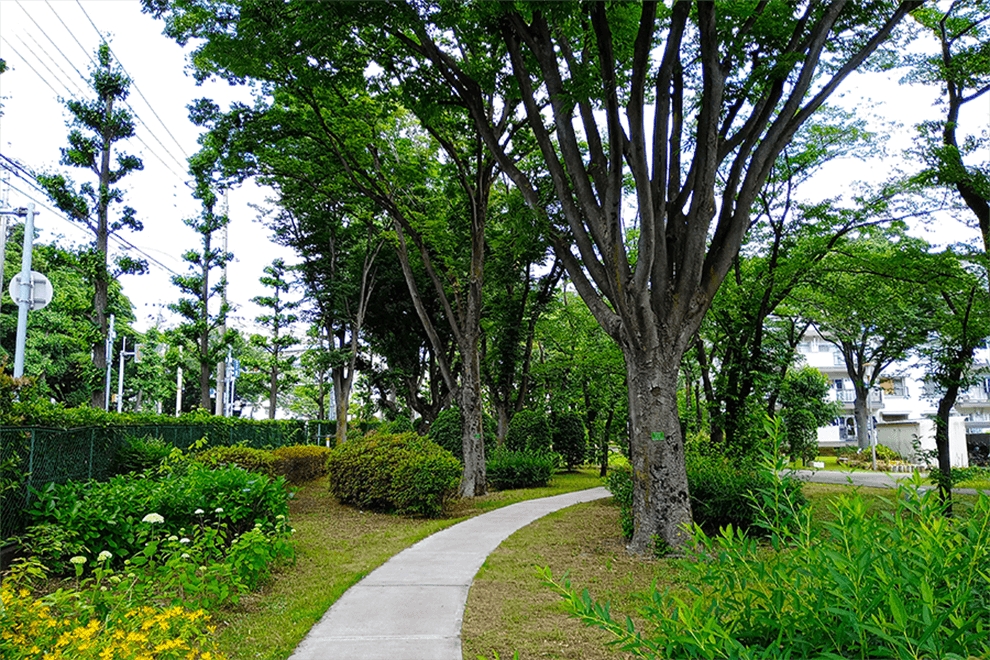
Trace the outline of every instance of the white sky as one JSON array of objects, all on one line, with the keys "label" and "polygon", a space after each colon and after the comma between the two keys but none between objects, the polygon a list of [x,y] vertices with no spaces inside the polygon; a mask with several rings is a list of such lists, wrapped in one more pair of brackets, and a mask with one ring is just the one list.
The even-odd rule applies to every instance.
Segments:
[{"label": "white sky", "polygon": [[[0,56],[7,61],[8,71],[0,77],[3,115],[0,119],[0,153],[37,172],[62,170],[78,183],[88,180],[86,171],[59,166],[60,148],[66,146],[68,112],[63,100],[91,92],[77,71],[88,77],[100,39],[91,22],[109,38],[111,50],[133,80],[128,102],[137,118],[137,137],[123,142],[122,150],[142,157],[145,170],[131,173],[119,183],[126,192],[124,203],[135,208],[145,230],[122,236],[162,266],[150,262],[150,274],[123,277],[124,292],[134,304],[141,330],[153,324],[161,308],[165,325],[174,324],[174,315],[163,307],[180,296],[166,268],[185,275],[189,266],[180,257],[187,249],[200,249],[199,235],[183,224],[183,219],[196,216],[201,208],[189,190],[186,158],[198,150],[199,128],[189,122],[186,107],[193,99],[209,96],[225,108],[232,99],[250,100],[246,90],[219,83],[198,87],[187,73],[184,50],[162,34],[163,24],[142,13],[136,0],[0,0]],[[262,311],[249,300],[265,292],[257,279],[277,255],[294,262],[292,252],[272,244],[249,203],[263,203],[267,194],[252,185],[230,192],[229,249],[236,258],[228,267],[229,299],[234,305],[234,325],[244,326]],[[33,196],[40,214],[36,219],[42,241],[71,245],[91,241],[90,233],[39,204],[55,207],[24,180],[3,172],[0,200],[6,207],[17,207],[33,201],[10,185]]]},{"label": "white sky", "polygon": [[[125,203],[135,208],[146,229],[124,237],[173,272],[188,272],[180,253],[199,246],[198,236],[181,221],[198,213],[200,207],[187,188],[186,157],[197,150],[198,129],[188,121],[186,105],[196,98],[211,97],[224,108],[234,99],[248,100],[247,91],[220,83],[198,87],[185,72],[186,62],[184,50],[162,34],[162,24],[141,13],[138,0],[0,0],[0,53],[10,69],[0,77],[3,115],[0,119],[0,153],[35,171],[62,169],[78,181],[85,180],[85,172],[57,165],[67,136],[65,98],[88,91],[76,68],[87,76],[99,39],[97,30],[109,35],[112,51],[134,81],[129,101],[138,118],[138,139],[129,140],[124,150],[144,158],[145,171],[129,174],[120,184],[127,192]],[[893,167],[906,166],[898,152],[909,144],[915,122],[939,117],[933,89],[900,87],[897,74],[860,76],[844,88],[843,105],[863,108],[879,102],[886,116],[896,118],[886,160],[867,163],[847,161],[831,165],[821,183],[822,197],[852,189],[858,180],[883,180]],[[257,278],[276,255],[293,262],[293,254],[272,244],[249,203],[262,203],[266,194],[251,185],[231,192],[229,248],[236,258],[229,268],[229,298],[235,306],[234,325],[248,325],[261,310],[248,301],[263,292]],[[150,275],[124,277],[124,292],[135,305],[139,329],[152,325],[161,308],[179,296],[167,270],[152,263]],[[89,234],[43,207],[37,223],[45,242],[56,236],[67,244],[88,242]],[[952,240],[974,240],[977,234],[945,219],[924,236],[936,244]],[[962,120],[977,130],[985,130],[990,119],[990,99]],[[17,207],[32,200],[0,182],[0,204]],[[50,206],[46,199],[24,181],[4,173],[4,181]],[[173,314],[163,309],[166,326]]]}]

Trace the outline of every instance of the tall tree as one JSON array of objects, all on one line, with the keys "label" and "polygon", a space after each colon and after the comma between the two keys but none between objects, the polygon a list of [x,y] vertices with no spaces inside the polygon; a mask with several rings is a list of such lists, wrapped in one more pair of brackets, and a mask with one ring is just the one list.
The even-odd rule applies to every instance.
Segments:
[{"label": "tall tree", "polygon": [[[196,57],[205,75],[247,76],[235,70],[248,52],[264,52],[267,70],[289,70],[294,81],[346,68],[373,75],[365,56],[380,67],[375,85],[401,84],[405,94],[426,101],[440,113],[417,115],[428,131],[449,107],[466,110],[485,146],[534,210],[553,228],[553,249],[597,320],[621,347],[626,361],[634,474],[634,549],[645,553],[657,537],[671,546],[682,545],[691,514],[676,397],[680,362],[742,243],[755,197],[780,153],[797,131],[852,72],[864,63],[916,3],[739,3],[677,2],[670,10],[654,2],[634,3],[279,3],[144,0],[147,7],[167,15],[169,32],[181,39],[200,38]],[[517,165],[519,151],[526,143],[537,150],[553,184],[549,192]],[[626,247],[627,199],[634,199],[640,231],[634,263]],[[229,53],[232,42],[250,35],[263,47]],[[505,131],[519,108],[529,132]]]},{"label": "tall tree", "polygon": [[[938,52],[931,56],[910,56],[908,62],[915,67],[908,80],[939,86],[945,115],[942,120],[925,122],[919,125],[921,151],[926,167],[919,178],[924,182],[955,190],[977,221],[983,240],[984,251],[990,254],[990,158],[986,158],[987,134],[965,137],[962,115],[964,109],[990,93],[990,15],[985,4],[977,0],[953,0],[952,2],[927,4],[912,12],[913,17],[927,32],[935,37],[939,46]],[[979,113],[978,126],[982,124],[982,110],[974,110]]]},{"label": "tall tree", "polygon": [[210,273],[232,260],[234,255],[214,246],[214,234],[228,224],[228,217],[214,213],[217,197],[201,179],[196,192],[202,203],[203,209],[199,217],[188,219],[184,222],[199,234],[202,247],[198,250],[189,250],[183,254],[183,260],[188,263],[192,272],[187,275],[174,275],[171,280],[185,296],[169,305],[170,309],[180,315],[184,321],[176,328],[177,334],[188,341],[195,361],[199,367],[198,406],[204,410],[211,410],[210,386],[212,373],[226,354],[226,349],[231,340],[230,334],[218,337],[213,335],[224,326],[229,309],[229,303],[221,302],[211,311],[211,303],[220,293],[226,284],[223,278],[211,285]]},{"label": "tall tree", "polygon": [[[36,178],[59,209],[72,219],[88,227],[94,234],[93,254],[87,261],[87,275],[93,287],[92,321],[97,329],[92,344],[92,362],[96,374],[102,375],[107,363],[106,341],[109,329],[107,308],[110,283],[115,277],[108,271],[108,247],[109,237],[125,228],[135,231],[143,229],[132,208],[126,205],[118,217],[111,219],[111,205],[122,203],[123,191],[115,185],[129,173],[144,168],[140,158],[120,152],[115,144],[134,135],[135,127],[130,113],[122,106],[128,95],[131,82],[119,68],[113,65],[109,46],[104,42],[97,51],[97,65],[90,77],[90,87],[97,97],[90,100],[69,100],[67,106],[73,116],[68,148],[62,148],[61,164],[88,170],[96,179],[96,186],[88,182],[78,186],[63,174],[42,174]],[[145,271],[146,263],[125,256],[115,260],[118,272],[136,273]],[[103,407],[104,390],[94,384],[90,400],[92,407]]]},{"label": "tall tree", "polygon": [[284,299],[291,289],[291,284],[286,278],[286,267],[283,259],[275,259],[270,265],[265,267],[264,274],[259,280],[262,285],[270,289],[270,294],[253,297],[252,301],[268,311],[255,320],[269,331],[268,335],[255,334],[250,337],[250,344],[262,350],[264,357],[260,364],[256,365],[265,378],[268,392],[268,419],[274,419],[280,391],[285,391],[295,380],[293,372],[297,356],[287,355],[287,350],[300,342],[290,333],[299,316],[292,312],[300,306],[301,302]]},{"label": "tall tree", "polygon": [[951,507],[951,458],[949,450],[949,419],[961,389],[972,383],[975,350],[985,346],[990,332],[990,302],[984,294],[987,286],[985,257],[977,259],[947,251],[940,255],[932,255],[933,259],[941,262],[940,268],[946,275],[927,285],[937,290],[939,298],[934,314],[936,330],[920,351],[927,374],[926,379],[935,385],[940,394],[937,405],[935,437],[938,467],[937,481],[943,501]]},{"label": "tall tree", "polygon": [[921,345],[932,330],[935,291],[927,284],[941,276],[938,272],[924,270],[920,265],[927,262],[928,245],[919,239],[912,239],[901,233],[882,233],[856,241],[827,257],[820,278],[795,294],[806,318],[815,324],[824,337],[839,350],[856,395],[854,406],[858,444],[862,450],[870,447],[868,432],[872,428],[869,395],[885,370],[896,362],[904,361],[912,350]]}]

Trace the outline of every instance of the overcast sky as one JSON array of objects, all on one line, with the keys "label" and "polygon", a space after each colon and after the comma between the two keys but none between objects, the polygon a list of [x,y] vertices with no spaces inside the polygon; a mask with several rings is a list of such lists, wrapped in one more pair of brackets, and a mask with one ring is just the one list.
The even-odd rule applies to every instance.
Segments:
[{"label": "overcast sky", "polygon": [[[248,100],[247,91],[220,83],[198,87],[186,72],[186,53],[162,33],[162,24],[141,13],[138,0],[0,0],[0,53],[10,69],[0,77],[3,115],[0,119],[0,153],[37,172],[55,170],[67,136],[65,99],[90,94],[85,81],[101,34],[108,35],[112,51],[134,82],[129,102],[138,120],[137,138],[128,141],[124,150],[142,157],[145,170],[128,175],[120,184],[127,191],[126,204],[134,207],[145,226],[144,231],[123,236],[152,261],[150,275],[124,278],[124,293],[134,302],[141,329],[154,322],[162,306],[177,299],[178,291],[169,281],[172,272],[188,272],[180,253],[198,247],[198,238],[181,220],[197,215],[200,207],[187,186],[186,158],[197,150],[198,129],[188,121],[186,105],[195,99],[208,96],[224,107],[234,99]],[[879,103],[887,122],[874,126],[890,133],[889,160],[864,163],[850,161],[834,164],[820,182],[821,197],[852,189],[860,179],[881,179],[904,162],[899,153],[910,141],[914,123],[939,117],[939,112],[933,105],[935,90],[899,86],[898,74],[861,76],[845,87],[840,103],[872,114]],[[266,193],[250,186],[231,192],[229,248],[236,258],[229,268],[230,298],[236,308],[234,316],[239,325],[250,323],[260,310],[248,301],[262,292],[257,278],[276,255],[293,262],[292,254],[269,243],[267,230],[256,221],[257,213],[249,204],[263,203]],[[36,221],[44,240],[75,244],[89,242],[90,234],[39,204],[52,205],[25,180],[3,172],[6,185],[0,184],[0,205],[22,206],[33,197],[42,213]],[[926,236],[933,241],[972,240],[976,235],[947,220]],[[972,109],[971,124],[984,131],[990,118],[990,109]],[[79,181],[85,180],[84,172],[64,170]],[[163,309],[167,326],[172,315]]]},{"label": "overcast sky", "polygon": [[[123,279],[124,293],[132,300],[142,330],[155,322],[161,306],[177,299],[179,290],[169,281],[173,271],[185,274],[188,269],[180,254],[199,247],[199,237],[182,220],[196,216],[201,207],[189,190],[186,158],[197,150],[198,128],[189,122],[186,107],[195,98],[210,97],[225,107],[233,99],[249,100],[247,91],[223,83],[198,86],[186,72],[186,55],[180,47],[162,34],[163,24],[141,13],[138,0],[0,0],[0,56],[7,61],[8,71],[0,77],[3,115],[0,119],[0,153],[39,173],[60,169],[79,182],[87,180],[85,171],[59,166],[60,148],[66,146],[68,112],[64,100],[92,96],[82,76],[89,76],[101,33],[107,36],[113,53],[133,80],[128,102],[137,120],[137,137],[124,143],[123,151],[141,156],[145,170],[130,174],[119,183],[126,191],[125,203],[135,208],[145,230],[122,235],[150,260],[151,273],[141,276],[128,276]],[[229,248],[236,260],[229,266],[230,299],[237,308],[233,316],[240,322],[249,322],[261,312],[249,299],[263,292],[257,280],[273,258],[280,255],[292,262],[292,253],[271,244],[250,203],[263,203],[267,194],[252,186],[231,191]],[[4,171],[0,199],[8,207],[24,206],[33,197],[40,213],[36,220],[43,242],[54,240],[67,245],[85,243],[92,239],[88,231],[62,218],[46,198],[25,180]],[[167,325],[173,315],[166,309],[162,311]]]}]

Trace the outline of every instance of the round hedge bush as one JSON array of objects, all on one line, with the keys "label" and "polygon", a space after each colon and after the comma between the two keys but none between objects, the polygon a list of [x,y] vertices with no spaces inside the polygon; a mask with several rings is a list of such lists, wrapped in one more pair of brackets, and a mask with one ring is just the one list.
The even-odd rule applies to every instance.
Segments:
[{"label": "round hedge bush", "polygon": [[[459,407],[453,406],[440,412],[436,420],[431,424],[428,435],[430,440],[452,453],[459,461],[463,462],[463,416]],[[489,415],[483,414],[483,429],[486,446],[491,446],[497,435],[497,424]]]},{"label": "round hedge bush", "polygon": [[329,490],[343,503],[367,509],[433,517],[441,515],[457,493],[462,471],[461,464],[452,454],[433,442],[414,433],[396,434],[373,434],[341,444],[332,451],[327,460]]},{"label": "round hedge bush", "polygon": [[550,451],[552,442],[552,434],[550,424],[547,416],[540,412],[529,410],[522,410],[514,415],[510,423],[505,443],[508,449],[514,451],[545,452]]},{"label": "round hedge bush", "polygon": [[560,454],[567,469],[572,470],[584,462],[586,454],[586,438],[585,427],[582,416],[575,412],[566,411],[554,415],[552,437],[553,451]]}]

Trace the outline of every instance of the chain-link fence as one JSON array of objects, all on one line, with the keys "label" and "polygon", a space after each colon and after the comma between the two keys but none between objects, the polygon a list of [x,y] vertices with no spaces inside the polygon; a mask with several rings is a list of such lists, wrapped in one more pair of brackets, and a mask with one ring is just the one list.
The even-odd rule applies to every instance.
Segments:
[{"label": "chain-link fence", "polygon": [[270,448],[300,444],[325,444],[328,436],[332,438],[336,423],[331,421],[311,422],[300,421],[275,425],[239,425],[235,426],[181,425],[120,426],[61,429],[34,427],[0,427],[0,542],[24,531],[33,490],[40,490],[48,484],[91,479],[104,480],[112,476],[116,451],[130,438],[157,438],[184,451],[204,437],[209,446],[226,445],[244,445],[255,448]]}]

